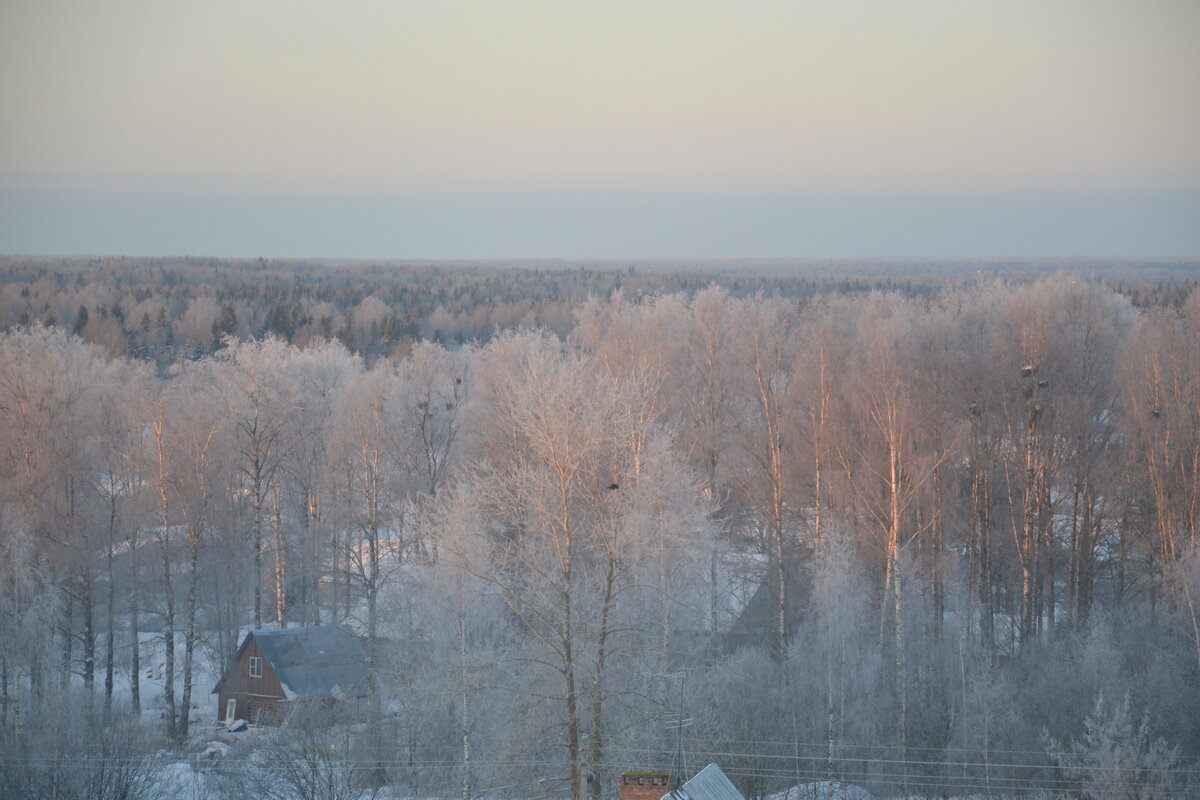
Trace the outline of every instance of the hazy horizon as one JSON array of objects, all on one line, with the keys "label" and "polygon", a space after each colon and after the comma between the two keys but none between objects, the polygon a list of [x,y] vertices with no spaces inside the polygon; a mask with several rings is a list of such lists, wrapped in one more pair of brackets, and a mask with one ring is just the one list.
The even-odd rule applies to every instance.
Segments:
[{"label": "hazy horizon", "polygon": [[416,259],[627,258],[1190,258],[1200,254],[1200,192],[922,194],[856,195],[626,193],[456,193],[389,195],[336,195],[127,192],[0,192],[0,249],[11,255],[98,255]]},{"label": "hazy horizon", "polygon": [[1195,90],[1200,74],[1200,4],[1184,0],[967,3],[939,0],[912,3],[608,3],[596,6],[529,0],[512,3],[288,2],[169,4],[122,0],[95,6],[14,0],[0,7],[0,253],[178,253],[396,257],[799,256],[1139,256],[1200,254],[1200,95]]}]

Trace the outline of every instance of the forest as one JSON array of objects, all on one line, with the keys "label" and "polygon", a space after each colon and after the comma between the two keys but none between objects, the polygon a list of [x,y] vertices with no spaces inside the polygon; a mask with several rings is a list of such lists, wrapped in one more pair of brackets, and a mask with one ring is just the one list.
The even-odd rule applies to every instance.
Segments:
[{"label": "forest", "polygon": [[236,260],[209,258],[63,258],[0,256],[0,330],[31,325],[62,326],[113,355],[150,360],[162,365],[215,353],[225,336],[256,340],[270,335],[297,346],[333,339],[369,361],[379,356],[403,357],[416,341],[431,341],[449,346],[485,341],[500,332],[519,327],[544,328],[564,337],[575,327],[575,309],[591,297],[607,298],[617,291],[630,298],[673,293],[693,294],[715,283],[737,298],[764,295],[806,299],[822,294],[894,291],[915,295],[975,284],[983,276],[1019,282],[1061,271],[1102,281],[1139,307],[1179,305],[1200,279],[1197,263],[1185,260],[1136,261],[1075,259],[1044,262],[1002,261],[753,259],[688,262],[670,260],[479,262]]},{"label": "forest", "polygon": [[[876,796],[1171,798],[1200,792],[1200,304],[1195,265],[1028,270],[971,265],[896,272],[626,265],[486,267],[174,262],[7,260],[0,292],[0,797],[432,797],[608,800],[622,771],[661,769],[684,776],[717,761],[747,797],[831,797],[851,784]],[[367,694],[364,703],[298,704],[283,727],[231,735],[219,729],[212,687],[250,629],[343,624],[366,642]]]}]

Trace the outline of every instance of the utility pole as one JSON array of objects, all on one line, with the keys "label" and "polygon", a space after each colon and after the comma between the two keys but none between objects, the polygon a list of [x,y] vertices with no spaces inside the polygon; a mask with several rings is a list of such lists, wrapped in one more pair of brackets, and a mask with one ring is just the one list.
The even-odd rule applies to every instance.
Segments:
[{"label": "utility pole", "polygon": [[677,736],[675,755],[675,787],[679,786],[684,782],[684,778],[686,766],[683,742],[683,729],[692,724],[692,719],[686,716],[684,702],[685,696],[686,668],[672,673],[659,673],[663,677],[673,679],[678,678],[680,682],[678,712],[674,715],[668,715],[668,721],[665,726],[669,730],[676,730]]}]

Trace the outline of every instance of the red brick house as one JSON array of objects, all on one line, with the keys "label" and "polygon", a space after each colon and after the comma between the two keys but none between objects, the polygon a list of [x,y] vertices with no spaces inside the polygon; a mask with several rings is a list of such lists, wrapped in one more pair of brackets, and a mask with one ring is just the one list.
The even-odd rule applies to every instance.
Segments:
[{"label": "red brick house", "polygon": [[254,724],[279,724],[285,716],[290,703],[297,699],[326,697],[356,699],[366,696],[366,655],[360,638],[346,629],[334,627],[311,627],[257,630],[249,632],[213,691],[217,696],[217,719],[227,725],[240,718]]},{"label": "red brick house", "polygon": [[619,779],[619,800],[745,800],[745,798],[716,764],[710,764],[677,789],[674,784],[674,778],[670,773],[661,771],[633,771],[622,774]]},{"label": "red brick house", "polygon": [[674,789],[673,779],[669,773],[660,771],[633,771],[622,774],[618,781],[619,788],[618,795],[620,800],[659,800]]}]

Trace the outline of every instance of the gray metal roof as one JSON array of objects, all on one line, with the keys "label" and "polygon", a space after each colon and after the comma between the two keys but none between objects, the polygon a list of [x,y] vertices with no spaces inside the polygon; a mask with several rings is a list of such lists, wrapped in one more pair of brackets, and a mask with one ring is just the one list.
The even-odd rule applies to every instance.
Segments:
[{"label": "gray metal roof", "polygon": [[711,763],[680,787],[670,793],[665,797],[675,797],[681,800],[746,800],[716,763]]},{"label": "gray metal roof", "polygon": [[277,676],[287,689],[296,694],[328,694],[337,685],[348,697],[366,696],[366,654],[360,638],[346,629],[337,627],[307,627],[302,628],[268,629],[252,631],[248,636],[254,637]]}]

